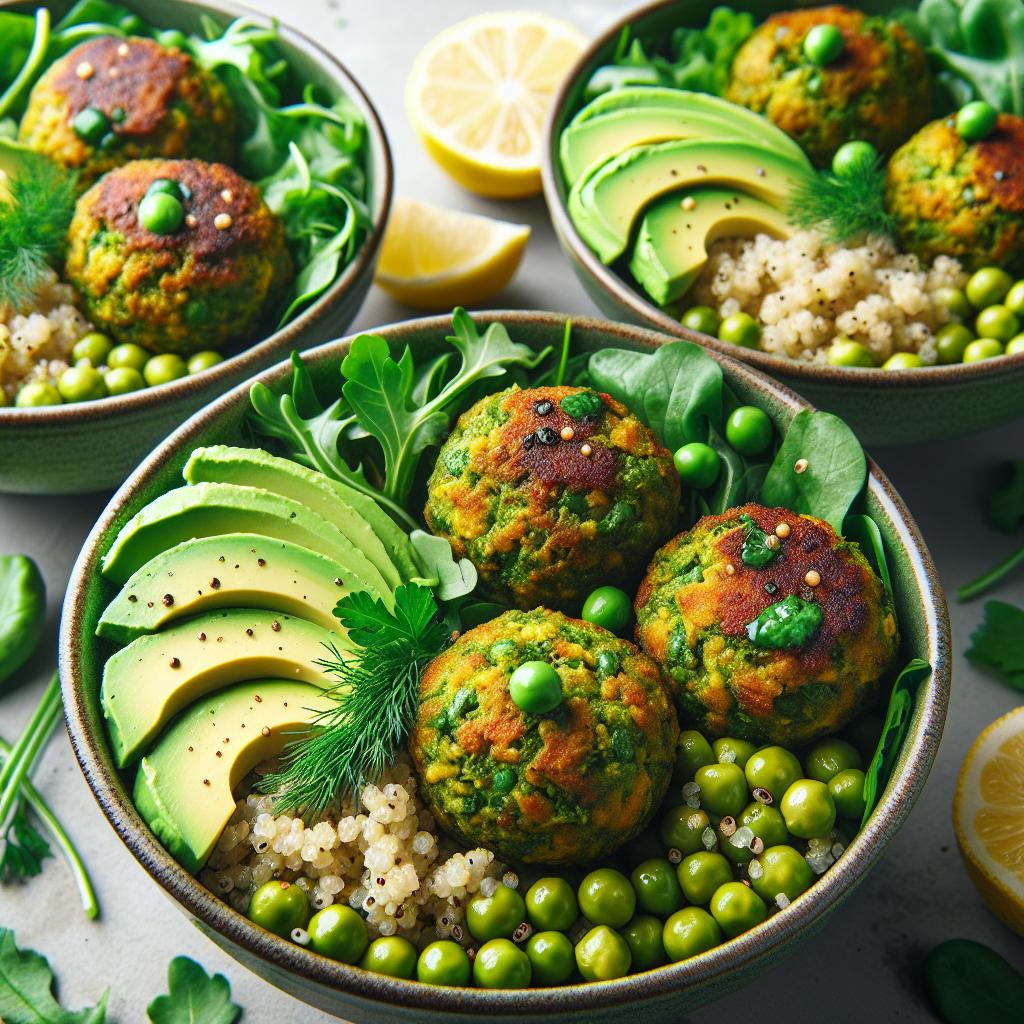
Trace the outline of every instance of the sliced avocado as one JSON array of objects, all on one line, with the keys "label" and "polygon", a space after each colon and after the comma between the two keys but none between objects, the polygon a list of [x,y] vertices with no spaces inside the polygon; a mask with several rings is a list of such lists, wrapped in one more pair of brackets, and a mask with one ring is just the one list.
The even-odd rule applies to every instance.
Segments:
[{"label": "sliced avocado", "polygon": [[[304,618],[329,630],[338,628],[332,613],[338,599],[364,587],[350,572],[319,553],[292,543],[253,534],[231,534],[188,540],[160,554],[137,570],[104,611],[97,628],[97,635],[124,644],[180,618],[221,608],[264,608]],[[390,592],[384,602],[391,608],[394,599]]]},{"label": "sliced avocado", "polygon": [[25,175],[31,175],[39,161],[44,161],[46,158],[28,147],[9,138],[0,137],[0,203],[6,202],[9,197],[8,183],[15,178]]},{"label": "sliced avocado", "polygon": [[738,190],[700,188],[668,194],[651,205],[642,218],[630,262],[630,269],[637,281],[654,301],[662,305],[675,301],[688,290],[707,262],[707,249],[716,239],[727,237],[751,237],[761,232],[782,239],[790,238],[793,232],[786,215],[770,204]]},{"label": "sliced avocado", "polygon": [[704,185],[715,185],[745,191],[783,210],[793,187],[807,172],[801,165],[769,149],[744,142],[685,140],[633,147],[584,176],[573,186],[568,199],[568,210],[577,230],[605,264],[611,263],[627,249],[634,220],[648,204],[667,192]]},{"label": "sliced avocado", "polygon": [[413,560],[412,548],[407,535],[371,498],[315,470],[309,469],[289,459],[276,457],[262,450],[225,446],[214,446],[194,450],[182,473],[189,484],[211,482],[238,484],[261,488],[302,504],[333,524],[363,552],[392,589],[404,582],[420,575]]},{"label": "sliced avocado", "polygon": [[190,872],[196,873],[206,861],[235,809],[234,789],[257,764],[280,753],[284,746],[310,727],[317,713],[330,707],[331,699],[315,686],[293,681],[264,680],[247,682],[213,694],[192,705],[172,725],[140,763],[132,794],[137,810],[168,851]]},{"label": "sliced avocado", "polygon": [[250,532],[291,542],[321,553],[345,568],[362,584],[360,588],[382,598],[393,590],[365,555],[336,526],[302,504],[261,488],[218,483],[205,483],[170,490],[153,500],[124,525],[103,559],[102,574],[117,583],[123,583],[144,564],[162,552],[188,539],[239,532]]},{"label": "sliced avocado", "polygon": [[111,744],[119,768],[134,762],[172,718],[196,700],[226,686],[248,680],[269,677],[302,681],[325,689],[337,683],[317,662],[331,654],[331,645],[342,654],[348,645],[346,634],[336,622],[337,633],[301,618],[261,609],[232,609],[199,615],[155,634],[140,637],[107,659],[100,695]]}]

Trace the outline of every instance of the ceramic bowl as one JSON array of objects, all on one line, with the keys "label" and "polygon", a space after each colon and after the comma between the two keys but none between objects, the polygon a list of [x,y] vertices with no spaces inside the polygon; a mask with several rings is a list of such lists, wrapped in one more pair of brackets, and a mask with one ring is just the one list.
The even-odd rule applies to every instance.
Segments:
[{"label": "ceramic bowl", "polygon": [[[393,177],[389,144],[376,111],[360,85],[334,56],[297,31],[281,24],[279,47],[299,75],[329,97],[345,93],[364,116],[367,127],[371,190],[368,203],[373,227],[355,257],[321,297],[287,325],[207,371],[168,384],[94,402],[28,409],[0,408],[0,492],[71,494],[112,488],[122,482],[141,457],[192,413],[261,369],[283,358],[291,349],[303,349],[343,333],[353,321],[371,285],[381,237],[390,207]],[[148,22],[189,32],[198,31],[204,14],[225,25],[240,14],[269,22],[265,16],[228,2],[187,2],[183,0],[121,0]],[[0,1],[0,10],[33,11],[38,3]],[[48,4],[57,20],[72,6],[71,0],[54,0]]]},{"label": "ceramic bowl", "polygon": [[[969,364],[890,371],[878,369],[852,369],[801,363],[757,350],[741,348],[683,328],[678,321],[648,300],[633,282],[602,263],[577,232],[566,210],[567,191],[559,166],[558,148],[562,129],[581,106],[583,87],[595,69],[608,63],[625,26],[642,39],[662,40],[677,26],[703,27],[718,0],[660,0],[624,15],[599,36],[583,54],[558,91],[546,125],[542,172],[544,192],[557,236],[582,284],[598,307],[611,318],[650,327],[694,341],[715,352],[735,357],[778,379],[817,406],[842,416],[869,446],[939,440],[991,427],[1024,415],[1024,353]],[[779,0],[753,0],[744,6],[759,22],[775,11],[793,7]],[[852,5],[875,13],[900,6],[888,0],[869,0]]]},{"label": "ceramic bowl", "polygon": [[[200,411],[157,448],[119,489],[94,527],[73,570],[63,610],[60,639],[60,669],[67,718],[76,755],[96,799],[125,844],[153,878],[210,938],[265,979],[303,1000],[359,1024],[482,1022],[500,1018],[520,1022],[614,1022],[628,1012],[651,1022],[678,1022],[683,1013],[750,978],[819,927],[859,883],[904,821],[922,789],[936,753],[946,711],[950,680],[948,615],[935,569],[908,509],[876,466],[871,462],[866,505],[882,531],[889,554],[905,657],[924,657],[935,670],[918,691],[909,733],[890,781],[872,817],[833,868],[785,910],[735,940],[685,962],[611,982],[524,991],[491,991],[434,987],[387,978],[334,962],[261,930],[199,884],[157,842],[132,805],[127,780],[114,769],[98,699],[104,652],[95,635],[96,623],[114,588],[101,579],[97,565],[119,528],[147,502],[180,482],[182,468],[190,452],[199,445],[247,443],[243,428],[249,389],[243,385]],[[760,373],[714,353],[738,399],[763,407],[781,430],[807,403]],[[664,337],[646,330],[595,320],[573,319],[573,343],[590,352],[608,345],[646,351],[664,343]],[[560,343],[565,317],[548,313],[502,312],[473,314],[478,323],[505,322],[513,338],[538,349]],[[394,346],[408,345],[427,354],[451,331],[449,317],[434,317],[386,327],[377,331]],[[348,338],[312,349],[305,358],[325,396],[338,387],[339,365],[350,344]],[[287,387],[289,367],[283,363],[256,378],[280,394]]]}]

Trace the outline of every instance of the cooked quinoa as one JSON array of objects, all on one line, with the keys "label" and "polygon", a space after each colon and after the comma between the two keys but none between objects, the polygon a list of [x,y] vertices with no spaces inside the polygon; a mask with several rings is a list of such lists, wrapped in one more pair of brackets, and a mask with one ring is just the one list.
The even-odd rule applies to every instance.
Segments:
[{"label": "cooked quinoa", "polygon": [[55,272],[50,271],[37,289],[31,303],[17,310],[0,303],[0,395],[0,404],[12,404],[19,389],[29,381],[42,380],[55,384],[58,377],[70,364],[71,349],[81,337],[92,329],[92,325],[76,307],[77,296],[73,287],[59,281]]},{"label": "cooked quinoa", "polygon": [[709,305],[725,316],[744,310],[762,323],[761,349],[801,361],[825,363],[828,348],[842,335],[859,342],[872,351],[879,366],[895,352],[916,352],[926,364],[936,363],[934,333],[951,318],[946,308],[934,299],[939,288],[964,286],[967,276],[958,260],[940,255],[928,266],[915,256],[899,253],[887,239],[871,239],[858,246],[829,246],[819,234],[805,231],[784,242],[761,234],[752,239],[723,239],[711,247],[707,264],[689,296],[690,305]]}]

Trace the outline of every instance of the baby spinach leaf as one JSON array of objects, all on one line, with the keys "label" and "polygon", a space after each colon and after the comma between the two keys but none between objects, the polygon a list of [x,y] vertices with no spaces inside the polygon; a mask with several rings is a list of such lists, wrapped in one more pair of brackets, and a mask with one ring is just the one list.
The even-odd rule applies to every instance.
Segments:
[{"label": "baby spinach leaf", "polygon": [[709,426],[707,442],[720,456],[720,465],[719,474],[713,489],[705,498],[709,514],[720,514],[729,509],[744,503],[747,491],[747,466],[742,458],[725,440],[718,432],[715,426]]},{"label": "baby spinach leaf", "polygon": [[661,442],[673,451],[684,444],[695,441],[708,442],[710,426],[719,424],[722,416],[723,378],[721,368],[698,347],[684,340],[662,346],[652,354],[609,348],[593,353],[589,363],[589,376],[593,388],[607,393],[627,406],[656,434]]},{"label": "baby spinach leaf", "polygon": [[850,514],[844,519],[843,534],[847,539],[856,542],[889,593],[892,594],[892,583],[882,535],[878,525],[869,516],[862,514]]},{"label": "baby spinach leaf", "polygon": [[101,1024],[105,1021],[108,993],[104,993],[97,1006],[75,1012],[66,1010],[57,1002],[52,993],[54,977],[46,958],[31,950],[20,950],[15,943],[14,932],[0,926],[0,1019],[7,1024]]},{"label": "baby spinach leaf", "polygon": [[168,970],[168,994],[156,997],[147,1008],[147,1015],[152,1024],[234,1024],[242,1009],[231,1001],[230,984],[223,975],[217,974],[210,977],[199,964],[185,956],[178,956],[171,961]]},{"label": "baby spinach leaf", "polygon": [[997,601],[990,601],[985,604],[984,619],[971,636],[971,647],[964,653],[968,660],[995,669],[1009,686],[1024,691],[1024,610],[1008,603]]},{"label": "baby spinach leaf", "polygon": [[410,536],[416,559],[423,576],[422,585],[434,588],[438,599],[446,601],[461,597],[473,591],[478,579],[477,570],[471,561],[465,558],[455,561],[450,542],[444,538],[415,529]]},{"label": "baby spinach leaf", "polygon": [[871,761],[866,769],[864,788],[865,809],[860,828],[866,824],[891,774],[895,761],[907,732],[913,711],[914,695],[920,683],[931,674],[931,666],[921,659],[914,658],[910,661],[899,674],[893,686],[882,733]]},{"label": "baby spinach leaf", "polygon": [[45,584],[36,563],[26,555],[0,555],[0,685],[27,661],[39,642],[45,625],[46,607]]},{"label": "baby spinach leaf", "polygon": [[866,460],[860,444],[850,428],[839,418],[826,412],[803,410],[794,417],[764,481],[760,498],[765,505],[782,507],[825,520],[840,533],[848,510],[863,488],[867,476]]}]

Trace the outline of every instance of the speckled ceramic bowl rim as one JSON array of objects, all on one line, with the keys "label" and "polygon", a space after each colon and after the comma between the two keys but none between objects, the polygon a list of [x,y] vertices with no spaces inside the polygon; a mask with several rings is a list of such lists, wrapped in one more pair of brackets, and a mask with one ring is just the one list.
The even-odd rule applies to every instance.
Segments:
[{"label": "speckled ceramic bowl rim", "polygon": [[[950,682],[949,619],[936,570],[910,512],[876,465],[870,461],[870,491],[893,521],[912,566],[916,594],[925,612],[929,662],[935,667],[915,731],[909,736],[908,770],[890,786],[865,829],[853,840],[846,854],[806,894],[756,928],[708,952],[681,963],[613,981],[535,990],[489,991],[428,986],[362,971],[330,960],[262,930],[210,892],[173,860],[147,829],[130,803],[119,796],[104,739],[90,732],[80,679],[80,638],[88,580],[96,573],[104,536],[122,508],[197,432],[246,399],[250,384],[243,384],[200,410],[148,456],[113,497],[89,535],[71,575],[61,618],[59,663],[66,718],[76,756],[92,792],[114,829],[145,869],[190,914],[234,944],[277,966],[352,996],[413,1009],[506,1016],[555,1013],[626,1004],[636,998],[668,994],[722,977],[726,972],[769,956],[776,944],[797,935],[842,898],[863,875],[904,820],[923,787],[937,751],[947,707]],[[612,345],[621,339],[654,349],[672,339],[644,329],[595,319],[572,318],[578,329],[600,331]],[[810,406],[797,395],[754,370],[711,353],[765,395],[773,395],[794,412]],[[514,335],[516,325],[542,324],[560,331],[566,316],[543,312],[491,311],[473,314],[482,323],[501,319]],[[382,327],[374,332],[398,341],[422,332],[447,333],[450,317],[431,317]],[[306,355],[310,361],[339,356],[349,338],[312,348]],[[269,386],[280,382],[290,370],[284,362],[257,376]]]},{"label": "speckled ceramic bowl rim", "polygon": [[[366,121],[369,158],[373,166],[374,197],[371,210],[372,228],[356,255],[323,295],[294,319],[259,342],[229,357],[210,369],[169,383],[95,401],[33,408],[0,407],[0,429],[17,426],[38,428],[70,423],[100,423],[202,392],[221,381],[236,380],[241,372],[252,372],[273,353],[286,351],[354,287],[375,257],[390,210],[393,186],[393,167],[389,143],[377,112],[362,86],[336,57],[300,31],[280,22],[278,28],[280,36],[326,70],[337,85],[356,105]],[[274,18],[229,0],[203,0],[203,5],[228,18],[250,17],[269,24]],[[0,9],[26,6],[26,0],[0,0]],[[186,0],[170,0],[180,7],[193,6]]]},{"label": "speckled ceramic bowl rim", "polygon": [[972,363],[894,370],[875,368],[843,368],[792,360],[759,350],[727,344],[711,336],[684,328],[601,261],[580,236],[568,213],[562,194],[562,178],[559,163],[559,134],[556,129],[577,82],[600,51],[611,45],[625,27],[632,26],[664,9],[679,6],[685,0],[655,0],[621,17],[596,38],[581,55],[558,89],[546,119],[542,157],[542,180],[545,199],[557,233],[594,283],[646,326],[695,342],[715,352],[749,364],[771,375],[780,375],[790,379],[879,388],[931,387],[942,388],[961,381],[997,377],[1009,370],[1024,371],[1024,353],[983,360]]}]

